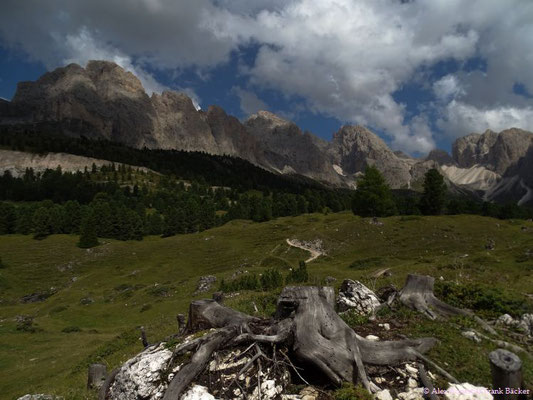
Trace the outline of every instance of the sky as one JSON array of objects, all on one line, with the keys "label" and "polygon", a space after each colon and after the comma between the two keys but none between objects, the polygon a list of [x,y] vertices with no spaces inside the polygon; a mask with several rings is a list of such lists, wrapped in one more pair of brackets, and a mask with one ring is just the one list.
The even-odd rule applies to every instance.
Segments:
[{"label": "sky", "polygon": [[3,0],[0,4],[0,97],[11,100],[19,80],[36,80],[44,72],[74,62],[84,66],[89,59],[111,60],[137,75],[148,93],[170,90],[184,91],[203,109],[214,103],[243,120],[259,110],[269,110],[328,140],[343,124],[364,125],[378,134],[394,149],[421,156],[436,147],[448,150],[455,138],[471,133],[515,127],[533,131],[533,0],[157,0]]}]

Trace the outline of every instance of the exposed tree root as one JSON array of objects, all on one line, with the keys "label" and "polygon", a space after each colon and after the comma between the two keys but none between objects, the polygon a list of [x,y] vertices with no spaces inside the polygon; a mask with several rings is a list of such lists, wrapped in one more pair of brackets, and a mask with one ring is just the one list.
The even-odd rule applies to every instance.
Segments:
[{"label": "exposed tree root", "polygon": [[[434,294],[434,278],[430,276],[409,274],[406,281],[405,285],[399,293],[398,300],[404,305],[421,313],[431,319],[435,319],[440,316],[464,315],[472,318],[489,333],[493,335],[497,334],[495,330],[485,321],[475,315],[472,311],[456,308],[438,299]],[[393,293],[388,299],[395,295]]]},{"label": "exposed tree root", "polygon": [[[213,300],[200,300],[191,302],[185,334],[207,329],[215,329],[203,336],[181,344],[174,351],[169,366],[181,354],[192,352],[191,360],[176,372],[165,393],[163,400],[177,400],[192,382],[205,370],[214,352],[248,344],[243,353],[255,353],[239,371],[229,386],[236,385],[242,391],[238,381],[239,376],[254,367],[253,373],[257,373],[257,389],[261,394],[261,370],[266,365],[271,370],[280,367],[284,372],[290,366],[304,383],[309,381],[308,373],[311,369],[336,386],[345,381],[361,384],[372,393],[380,389],[368,379],[365,364],[392,365],[407,361],[420,360],[435,368],[450,381],[456,382],[455,378],[423,355],[437,343],[436,339],[427,338],[377,342],[368,340],[356,334],[340,317],[334,310],[334,289],[329,287],[286,287],[279,296],[275,318],[270,320],[256,318],[224,306]],[[312,368],[300,369],[295,365],[305,365]]]}]

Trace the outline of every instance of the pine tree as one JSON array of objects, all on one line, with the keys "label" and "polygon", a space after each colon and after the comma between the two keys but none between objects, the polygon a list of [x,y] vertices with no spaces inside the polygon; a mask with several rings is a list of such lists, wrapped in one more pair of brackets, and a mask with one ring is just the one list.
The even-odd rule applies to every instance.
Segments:
[{"label": "pine tree", "polygon": [[99,243],[97,238],[96,229],[96,220],[94,212],[89,208],[87,213],[82,220],[80,228],[80,236],[78,244],[78,247],[83,248],[89,248],[97,246]]},{"label": "pine tree", "polygon": [[16,219],[16,209],[13,205],[8,203],[0,202],[0,234],[5,234],[14,233],[15,229]]},{"label": "pine tree", "polygon": [[50,216],[49,209],[45,207],[39,207],[35,212],[33,216],[34,239],[43,239],[52,233],[51,219]]},{"label": "pine tree", "polygon": [[420,201],[420,208],[423,214],[428,215],[438,215],[442,213],[445,205],[447,188],[442,175],[437,171],[439,170],[433,168],[427,171],[425,175],[424,184],[423,182],[424,191]]},{"label": "pine tree", "polygon": [[352,203],[352,210],[355,214],[366,217],[380,217],[392,215],[396,213],[396,207],[391,194],[390,189],[382,175],[376,167],[370,166],[367,167],[363,176],[357,183],[357,189],[354,195]]}]

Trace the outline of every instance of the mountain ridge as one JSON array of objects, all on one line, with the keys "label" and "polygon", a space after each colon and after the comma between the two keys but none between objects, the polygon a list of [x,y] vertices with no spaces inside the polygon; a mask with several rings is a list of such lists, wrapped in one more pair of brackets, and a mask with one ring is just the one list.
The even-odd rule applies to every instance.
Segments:
[{"label": "mountain ridge", "polygon": [[12,101],[0,100],[0,125],[56,123],[66,135],[95,139],[102,138],[138,148],[169,149],[206,152],[211,154],[237,156],[268,170],[283,174],[295,174],[302,175],[332,186],[355,187],[357,178],[370,165],[376,165],[392,188],[409,188],[419,185],[426,171],[436,167],[453,184],[476,193],[490,201],[499,198],[494,193],[506,192],[517,202],[529,193],[533,183],[527,166],[533,165],[533,151],[529,151],[533,143],[533,133],[512,127],[499,133],[488,130],[481,134],[471,134],[456,140],[452,147],[452,154],[436,149],[424,159],[416,159],[391,150],[381,138],[363,126],[344,125],[333,134],[331,141],[324,140],[309,132],[304,132],[293,122],[266,111],[260,111],[241,122],[218,106],[211,106],[206,110],[198,110],[186,94],[169,91],[148,96],[138,78],[132,73],[109,61],[89,61],[85,68],[73,63],[46,73],[35,82],[20,82]]}]

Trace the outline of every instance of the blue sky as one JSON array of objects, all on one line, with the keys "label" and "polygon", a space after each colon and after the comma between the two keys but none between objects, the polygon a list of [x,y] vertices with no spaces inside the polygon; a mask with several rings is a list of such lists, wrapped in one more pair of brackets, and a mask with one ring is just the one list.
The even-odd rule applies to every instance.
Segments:
[{"label": "blue sky", "polygon": [[0,97],[12,98],[18,81],[37,79],[43,72],[71,62],[83,65],[90,59],[105,59],[114,61],[139,76],[148,92],[170,89],[185,91],[204,108],[212,104],[221,105],[228,113],[243,119],[260,109],[266,109],[294,121],[304,130],[310,131],[327,140],[344,124],[362,124],[376,132],[394,149],[400,149],[415,155],[423,155],[436,146],[448,150],[456,137],[490,128],[497,131],[512,127],[533,130],[533,3],[529,0],[416,0],[409,2],[394,0],[259,0],[255,1],[231,0],[149,0],[73,2],[65,0],[20,2],[15,0],[4,0],[0,6]]}]

